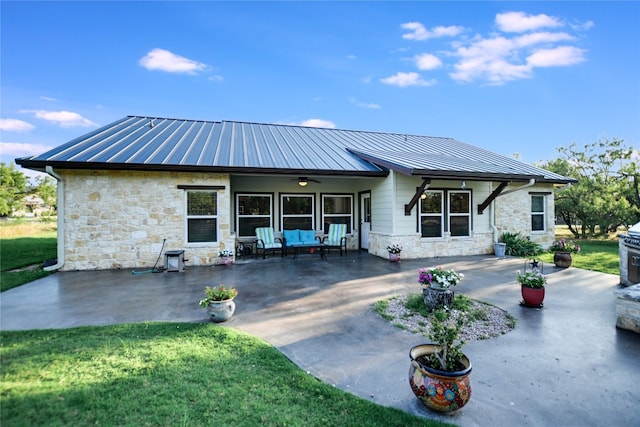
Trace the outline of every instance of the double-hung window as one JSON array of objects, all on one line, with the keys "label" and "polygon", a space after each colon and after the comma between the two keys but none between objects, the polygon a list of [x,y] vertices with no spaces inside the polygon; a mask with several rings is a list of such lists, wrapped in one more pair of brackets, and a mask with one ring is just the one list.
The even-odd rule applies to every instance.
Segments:
[{"label": "double-hung window", "polygon": [[187,243],[206,243],[217,242],[218,224],[217,199],[217,192],[213,191],[189,190],[186,193],[186,201]]},{"label": "double-hung window", "polygon": [[449,232],[452,237],[470,236],[471,224],[471,212],[470,191],[451,191],[448,193],[449,203]]},{"label": "double-hung window", "polygon": [[353,195],[336,195],[326,194],[322,196],[322,219],[324,234],[328,233],[330,224],[347,224],[347,234],[351,234],[353,221]]},{"label": "double-hung window", "polygon": [[531,195],[531,227],[532,231],[545,231],[546,216],[545,207],[545,195]]},{"label": "double-hung window", "polygon": [[272,219],[273,217],[273,198],[272,194],[236,194],[236,215],[237,233],[238,237],[248,237],[255,236],[255,229],[258,227],[273,227]]},{"label": "double-hung window", "polygon": [[442,237],[444,232],[443,228],[444,220],[444,204],[443,191],[431,190],[426,190],[423,195],[420,202],[420,220],[421,236],[427,238]]},{"label": "double-hung window", "polygon": [[310,230],[314,229],[314,196],[302,194],[281,194],[281,230],[299,229]]}]

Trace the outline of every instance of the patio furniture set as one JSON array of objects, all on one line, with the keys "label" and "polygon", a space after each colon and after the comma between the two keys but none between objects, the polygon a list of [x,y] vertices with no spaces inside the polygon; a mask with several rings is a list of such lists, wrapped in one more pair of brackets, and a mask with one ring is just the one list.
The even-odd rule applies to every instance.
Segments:
[{"label": "patio furniture set", "polygon": [[256,237],[255,247],[256,249],[256,256],[262,255],[265,259],[268,252],[275,253],[279,251],[282,257],[287,256],[289,250],[292,250],[294,260],[296,260],[301,252],[318,253],[322,260],[326,260],[326,253],[331,249],[338,249],[341,257],[347,251],[346,224],[330,224],[327,235],[323,237],[317,236],[315,230],[303,230],[299,229],[287,230],[283,230],[282,237],[276,237],[272,227],[259,227],[255,229]]}]

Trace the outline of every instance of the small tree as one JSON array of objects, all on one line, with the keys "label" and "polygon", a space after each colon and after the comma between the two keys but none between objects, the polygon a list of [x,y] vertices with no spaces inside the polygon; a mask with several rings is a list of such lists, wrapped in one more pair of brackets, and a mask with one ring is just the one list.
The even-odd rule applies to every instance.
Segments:
[{"label": "small tree", "polygon": [[48,176],[40,176],[35,179],[36,184],[34,190],[35,193],[43,200],[46,205],[54,208],[54,211],[57,207],[57,188],[55,180]]},{"label": "small tree", "polygon": [[5,217],[11,215],[18,206],[23,195],[25,194],[27,186],[27,181],[26,177],[23,173],[16,169],[15,164],[12,163],[8,165],[3,162],[0,165],[0,216]]}]

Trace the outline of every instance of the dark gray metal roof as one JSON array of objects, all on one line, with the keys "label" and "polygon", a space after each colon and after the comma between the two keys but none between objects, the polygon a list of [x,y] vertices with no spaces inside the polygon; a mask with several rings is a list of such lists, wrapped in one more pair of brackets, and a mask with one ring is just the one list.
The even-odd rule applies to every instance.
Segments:
[{"label": "dark gray metal roof", "polygon": [[534,178],[540,181],[565,183],[573,180],[458,141],[454,139],[412,135],[227,121],[207,121],[128,116],[40,155],[15,160],[18,164],[31,169],[42,170],[48,165],[56,168],[207,171],[233,173],[272,173],[277,174],[386,176],[389,169],[410,175],[461,179],[526,180]]}]

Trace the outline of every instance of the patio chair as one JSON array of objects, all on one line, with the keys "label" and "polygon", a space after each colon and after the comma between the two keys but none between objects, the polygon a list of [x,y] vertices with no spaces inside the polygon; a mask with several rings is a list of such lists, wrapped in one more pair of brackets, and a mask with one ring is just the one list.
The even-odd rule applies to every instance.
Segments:
[{"label": "patio chair", "polygon": [[255,229],[256,239],[256,256],[259,256],[260,250],[262,250],[263,259],[265,258],[268,251],[275,252],[280,251],[282,256],[284,256],[284,246],[281,238],[274,238],[274,232],[272,227],[259,227]]},{"label": "patio chair", "polygon": [[347,250],[347,240],[346,236],[347,226],[346,224],[330,224],[327,236],[323,238],[322,242],[327,250],[333,248],[340,250],[340,257],[343,253],[343,248],[345,255]]}]

